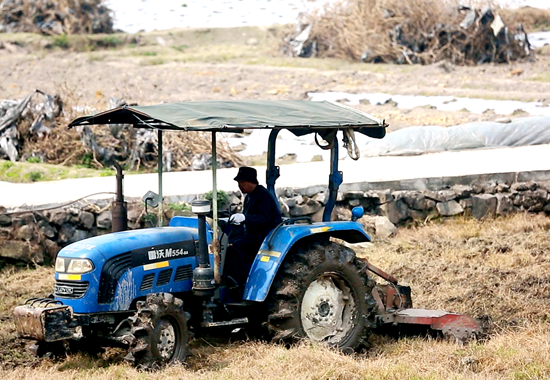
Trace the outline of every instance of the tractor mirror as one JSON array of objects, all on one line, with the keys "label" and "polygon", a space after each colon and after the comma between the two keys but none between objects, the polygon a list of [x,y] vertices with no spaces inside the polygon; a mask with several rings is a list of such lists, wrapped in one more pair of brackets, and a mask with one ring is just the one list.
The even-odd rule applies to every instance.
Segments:
[{"label": "tractor mirror", "polygon": [[148,191],[142,198],[142,200],[146,205],[154,208],[158,207],[159,201],[159,195],[152,191]]}]

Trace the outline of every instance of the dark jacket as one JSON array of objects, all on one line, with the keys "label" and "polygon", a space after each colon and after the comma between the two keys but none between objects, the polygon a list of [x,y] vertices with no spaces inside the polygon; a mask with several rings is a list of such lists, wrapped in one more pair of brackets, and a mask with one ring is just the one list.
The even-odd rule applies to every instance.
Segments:
[{"label": "dark jacket", "polygon": [[243,212],[245,216],[245,235],[247,239],[251,239],[261,244],[269,232],[281,222],[281,214],[275,199],[264,186],[257,185],[253,191],[247,195],[244,203]]}]

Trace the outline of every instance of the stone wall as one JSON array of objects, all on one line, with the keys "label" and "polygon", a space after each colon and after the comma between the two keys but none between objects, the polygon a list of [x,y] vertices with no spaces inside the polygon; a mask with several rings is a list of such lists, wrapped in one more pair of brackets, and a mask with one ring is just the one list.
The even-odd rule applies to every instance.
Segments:
[{"label": "stone wall", "polygon": [[[508,177],[504,174],[497,177],[493,176],[480,182],[480,176],[455,178],[454,183],[445,185],[443,178],[386,183],[387,189],[379,183],[343,185],[337,197],[337,204],[332,216],[332,220],[350,220],[352,207],[364,206],[365,216],[360,220],[371,235],[379,239],[388,238],[397,232],[397,226],[413,221],[424,221],[431,218],[442,218],[464,215],[479,219],[492,218],[518,212],[543,212],[550,215],[550,182],[539,180],[518,181],[519,177]],[[34,212],[8,214],[0,209],[0,258],[38,264],[51,263],[60,248],[77,241],[111,231],[111,214],[109,201],[104,200],[93,203],[79,203],[66,207]],[[282,188],[276,190],[282,211],[285,217],[309,216],[315,221],[321,221],[328,195],[327,186],[312,186],[304,189]],[[134,229],[152,226],[141,202],[128,203],[129,228]],[[242,193],[228,192],[228,204],[242,202]],[[187,213],[169,209],[164,213],[166,223],[175,215]],[[156,214],[157,210],[150,209],[149,213]]]}]

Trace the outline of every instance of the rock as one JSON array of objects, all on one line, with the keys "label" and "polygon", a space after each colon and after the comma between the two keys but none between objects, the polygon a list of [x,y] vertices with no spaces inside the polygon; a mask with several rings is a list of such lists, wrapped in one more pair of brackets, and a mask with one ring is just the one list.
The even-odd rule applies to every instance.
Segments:
[{"label": "rock", "polygon": [[406,196],[403,197],[403,201],[411,208],[417,210],[421,210],[421,211],[433,209],[437,203],[432,200],[427,198],[423,193],[415,191]]},{"label": "rock", "polygon": [[52,223],[58,226],[62,225],[68,221],[70,217],[69,213],[62,209],[57,209],[50,213],[50,223]]},{"label": "rock", "polygon": [[76,229],[75,229],[74,225],[73,225],[69,223],[64,223],[59,230],[58,235],[58,242],[64,244],[70,243],[72,242],[72,238],[74,234]]},{"label": "rock", "polygon": [[478,183],[474,183],[473,185],[472,183],[472,190],[473,194],[479,194],[483,193],[483,185]]},{"label": "rock", "polygon": [[498,193],[500,194],[496,194],[497,199],[497,203],[496,214],[501,216],[505,216],[514,212],[515,210],[513,202],[509,194],[502,194]]},{"label": "rock", "polygon": [[56,232],[55,228],[50,225],[46,223],[42,223],[39,228],[40,233],[46,237],[51,239],[55,237]]},{"label": "rock", "polygon": [[497,184],[495,183],[488,183],[490,184],[485,184],[483,187],[483,192],[487,194],[495,194],[497,191]]},{"label": "rock", "polygon": [[426,191],[425,193],[425,197],[429,199],[433,200],[437,202],[446,202],[454,199],[458,196],[457,195],[454,190],[447,189],[446,190],[434,191]]},{"label": "rock", "polygon": [[313,185],[315,186],[310,186],[306,188],[301,190],[300,193],[301,194],[311,198],[312,197],[327,190],[327,186],[321,185]]},{"label": "rock", "polygon": [[89,237],[90,237],[90,235],[88,231],[77,229],[72,236],[70,240],[70,243],[73,243],[78,241],[83,240]]},{"label": "rock", "polygon": [[398,201],[392,201],[388,203],[384,204],[379,207],[381,215],[387,217],[393,224],[397,224],[410,218],[408,214],[408,207],[402,199]]},{"label": "rock", "polygon": [[288,198],[293,197],[294,195],[294,189],[292,188],[285,188],[284,191],[284,196]]},{"label": "rock", "polygon": [[335,220],[339,221],[343,221],[343,220],[347,221],[351,220],[351,214],[352,216],[351,210],[348,209],[344,207],[336,207],[334,208],[335,212]]},{"label": "rock", "polygon": [[60,249],[59,245],[53,241],[46,238],[43,242],[44,247],[48,257],[53,260],[57,255]]},{"label": "rock", "polygon": [[2,227],[6,227],[11,225],[12,223],[12,219],[10,215],[6,214],[0,214],[0,226]]},{"label": "rock", "polygon": [[16,260],[23,261],[29,263],[33,263],[42,264],[44,259],[41,248],[37,246],[28,242],[19,241],[11,240],[4,240],[0,246],[0,257],[8,258]]},{"label": "rock", "polygon": [[94,214],[90,212],[84,211],[80,213],[79,220],[80,225],[86,229],[89,230],[94,226],[95,218]]},{"label": "rock", "polygon": [[460,214],[464,212],[464,210],[462,206],[455,200],[449,200],[451,201],[437,203],[436,206],[438,213],[442,216],[452,216]]},{"label": "rock", "polygon": [[352,207],[356,207],[361,205],[362,204],[361,200],[357,199],[352,199],[347,203]]},{"label": "rock", "polygon": [[111,229],[112,223],[112,215],[110,210],[105,210],[97,216],[97,227],[101,229]]},{"label": "rock", "polygon": [[509,192],[510,190],[510,186],[508,184],[504,183],[499,183],[496,188],[496,192],[500,193]]},{"label": "rock", "polygon": [[0,227],[0,239],[3,240],[8,240],[12,239],[12,229],[4,227]]},{"label": "rock", "polygon": [[496,213],[497,203],[497,198],[495,195],[487,194],[482,194],[471,197],[472,205],[471,213],[476,219],[480,220],[487,217],[494,217]]},{"label": "rock", "polygon": [[537,187],[537,185],[534,181],[530,181],[528,182],[517,182],[512,184],[511,187],[512,192],[518,192],[530,190],[534,191]]},{"label": "rock", "polygon": [[537,212],[542,211],[545,204],[548,196],[548,192],[543,189],[538,189],[534,191],[530,190],[523,191],[516,194],[513,202],[516,206],[520,207],[525,210],[533,212]]},{"label": "rock", "polygon": [[28,225],[23,225],[18,229],[16,234],[17,236],[20,240],[28,241],[32,240],[35,234],[34,232],[34,228],[32,226]]},{"label": "rock", "polygon": [[283,216],[287,216],[290,215],[290,209],[288,205],[284,202],[282,198],[279,198],[279,204],[280,210]]},{"label": "rock", "polygon": [[471,186],[463,185],[453,185],[451,189],[456,195],[456,197],[461,199],[470,197],[473,191]]},{"label": "rock", "polygon": [[397,233],[397,228],[388,218],[383,216],[379,216],[365,215],[359,221],[364,227],[368,235],[377,239],[386,239],[393,236]]},{"label": "rock", "polygon": [[128,225],[129,229],[136,229],[140,228],[140,218],[142,214],[143,211],[139,209],[135,208],[128,211]]},{"label": "rock", "polygon": [[362,191],[347,191],[343,193],[345,199],[362,199],[369,196]]},{"label": "rock", "polygon": [[25,225],[34,224],[36,221],[34,215],[29,213],[25,213],[27,214],[17,215],[12,218],[12,225],[16,227],[20,227]]},{"label": "rock", "polygon": [[415,203],[419,202],[420,199],[424,201],[425,198],[424,194],[418,191],[407,191],[402,194],[401,199],[406,203],[409,208],[413,208],[417,209],[414,207]]},{"label": "rock", "polygon": [[387,218],[382,216],[376,217],[375,227],[376,237],[380,239],[386,239],[397,234],[397,227]]},{"label": "rock", "polygon": [[320,193],[313,195],[312,198],[313,200],[318,202],[324,206],[328,200],[329,194],[325,192],[320,192]]},{"label": "rock", "polygon": [[315,213],[321,209],[322,205],[318,202],[314,201],[310,199],[307,203],[303,204],[298,204],[290,209],[290,216],[295,217],[311,215]]}]

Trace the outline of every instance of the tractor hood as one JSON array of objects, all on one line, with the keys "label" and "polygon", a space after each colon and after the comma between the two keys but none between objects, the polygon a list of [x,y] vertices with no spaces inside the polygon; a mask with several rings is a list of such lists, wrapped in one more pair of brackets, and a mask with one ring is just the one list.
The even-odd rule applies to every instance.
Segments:
[{"label": "tractor hood", "polygon": [[[125,253],[132,253],[133,259],[145,262],[160,259],[170,259],[173,254],[175,259],[179,251],[174,252],[175,246],[183,242],[188,242],[188,255],[195,255],[194,241],[198,239],[197,230],[183,227],[163,227],[119,232],[94,237],[78,242],[72,244],[64,248],[59,252],[58,256],[68,258],[88,258],[95,262],[106,260],[118,255]],[[153,250],[155,253],[148,253]]]}]

